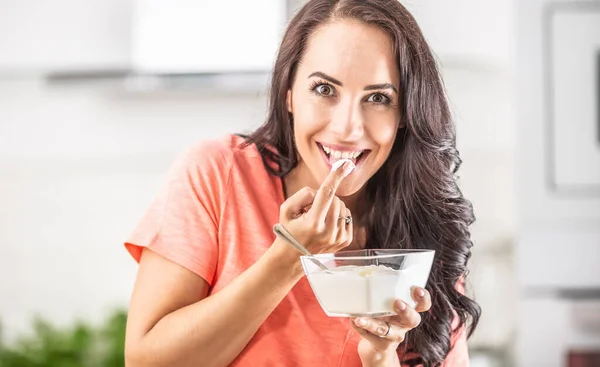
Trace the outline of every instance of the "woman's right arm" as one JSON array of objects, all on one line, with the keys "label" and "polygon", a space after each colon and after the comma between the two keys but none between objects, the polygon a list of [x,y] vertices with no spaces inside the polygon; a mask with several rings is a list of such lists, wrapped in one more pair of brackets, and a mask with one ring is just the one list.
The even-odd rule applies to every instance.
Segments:
[{"label": "woman's right arm", "polygon": [[[205,280],[191,271],[148,249],[144,249],[140,262],[137,278],[129,308],[125,351],[127,367],[148,366],[226,366],[239,355],[265,320],[303,275],[298,252],[277,238],[273,244],[258,261],[218,292],[207,297],[209,286]],[[335,195],[337,188],[349,171],[347,165],[329,174],[317,192],[308,188],[299,191],[282,203],[279,221],[302,243],[313,253],[336,252],[348,246],[352,240],[352,224],[344,225],[340,219],[350,214],[341,201]],[[310,205],[310,209],[304,214],[304,209]]]},{"label": "woman's right arm", "polygon": [[269,250],[254,264],[222,290],[207,298],[209,284],[196,274],[147,249],[143,253],[130,307],[127,328],[126,353],[126,363],[128,367],[145,366],[225,366],[238,356],[267,317],[303,275],[297,256],[276,240]]}]

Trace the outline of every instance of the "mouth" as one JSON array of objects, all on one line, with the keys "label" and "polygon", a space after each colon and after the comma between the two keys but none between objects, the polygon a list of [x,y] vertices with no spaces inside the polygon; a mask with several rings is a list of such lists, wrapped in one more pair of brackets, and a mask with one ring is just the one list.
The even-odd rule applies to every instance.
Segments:
[{"label": "mouth", "polygon": [[347,149],[339,150],[333,149],[333,147],[326,144],[316,143],[326,163],[330,169],[335,162],[342,159],[349,159],[354,163],[356,167],[364,160],[371,150],[367,149]]}]

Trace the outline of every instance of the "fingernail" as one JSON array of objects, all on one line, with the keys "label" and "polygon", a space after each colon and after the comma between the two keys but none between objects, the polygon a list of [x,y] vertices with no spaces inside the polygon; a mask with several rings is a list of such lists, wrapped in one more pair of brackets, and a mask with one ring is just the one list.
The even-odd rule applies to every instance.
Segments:
[{"label": "fingernail", "polygon": [[350,174],[353,170],[355,167],[354,163],[352,161],[348,160],[346,160],[346,161],[343,165],[343,170],[344,176],[346,176]]},{"label": "fingernail", "polygon": [[348,175],[354,168],[354,164],[351,160],[347,159],[341,159],[333,163],[332,167],[332,171],[336,171],[337,170],[342,166],[344,176]]},{"label": "fingernail", "polygon": [[405,303],[401,301],[397,301],[396,303],[396,307],[397,311],[401,312],[405,310],[407,306],[406,305]]},{"label": "fingernail", "polygon": [[425,296],[425,292],[422,288],[418,288],[416,294],[417,292],[418,297],[422,297],[421,298]]},{"label": "fingernail", "polygon": [[341,159],[339,160],[338,160],[332,164],[332,171],[335,171],[347,161],[346,159]]},{"label": "fingernail", "polygon": [[362,318],[359,318],[355,320],[357,325],[360,326],[365,326],[366,324],[366,320]]}]

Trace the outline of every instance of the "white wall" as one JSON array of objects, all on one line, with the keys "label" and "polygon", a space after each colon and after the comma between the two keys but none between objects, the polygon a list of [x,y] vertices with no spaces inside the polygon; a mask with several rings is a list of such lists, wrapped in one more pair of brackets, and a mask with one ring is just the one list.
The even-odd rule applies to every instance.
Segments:
[{"label": "white wall", "polygon": [[484,311],[476,332],[471,340],[471,346],[496,349],[501,353],[511,347],[515,324],[515,277],[513,273],[513,245],[517,228],[515,188],[515,115],[512,97],[514,80],[511,70],[491,69],[473,69],[454,65],[445,68],[444,75],[450,101],[457,123],[457,145],[464,163],[458,173],[461,187],[466,198],[472,201],[476,218],[471,230],[474,244],[470,278],[471,292]]},{"label": "white wall", "polygon": [[135,264],[125,252],[122,243],[141,215],[164,178],[165,171],[176,154],[193,141],[231,132],[244,132],[262,122],[267,103],[264,96],[167,93],[142,96],[83,86],[47,86],[35,81],[0,81],[0,315],[8,334],[25,328],[32,313],[38,312],[58,322],[68,321],[79,315],[96,319],[104,316],[109,307],[126,305],[135,272]]}]

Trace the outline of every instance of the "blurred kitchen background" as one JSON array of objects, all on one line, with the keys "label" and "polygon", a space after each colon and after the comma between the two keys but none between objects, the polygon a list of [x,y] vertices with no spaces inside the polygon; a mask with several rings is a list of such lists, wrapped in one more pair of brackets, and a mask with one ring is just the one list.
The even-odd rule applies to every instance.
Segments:
[{"label": "blurred kitchen background", "polygon": [[[121,331],[137,267],[122,245],[162,183],[167,169],[177,153],[197,140],[253,130],[265,119],[268,76],[284,25],[303,0],[212,1],[190,0],[0,0],[0,323],[0,366],[101,366],[119,366],[122,346]],[[478,220],[472,229],[475,246],[471,263],[470,291],[483,307],[482,320],[471,342],[472,366],[567,367],[600,366],[600,59],[600,1],[498,0],[406,0],[439,58],[458,129],[458,145],[464,162],[459,174],[464,193],[473,203]]]}]

